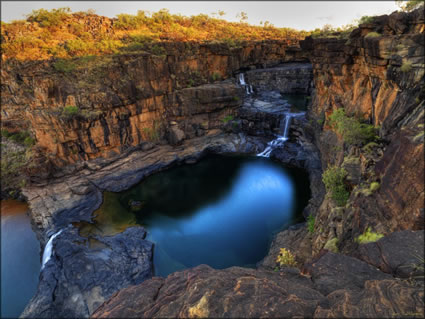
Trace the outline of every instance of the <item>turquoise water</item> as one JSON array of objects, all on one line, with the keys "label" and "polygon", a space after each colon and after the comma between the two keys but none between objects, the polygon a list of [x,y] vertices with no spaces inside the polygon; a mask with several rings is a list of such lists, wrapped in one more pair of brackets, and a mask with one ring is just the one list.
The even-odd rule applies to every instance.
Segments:
[{"label": "turquoise water", "polygon": [[266,159],[249,157],[230,157],[214,156],[206,158],[195,164],[180,166],[152,175],[130,190],[120,193],[105,193],[104,203],[96,213],[95,223],[83,225],[80,230],[82,234],[88,236],[92,233],[112,234],[132,225],[144,225],[148,232],[147,239],[155,243],[154,254],[155,276],[166,276],[175,271],[201,264],[207,264],[218,269],[237,265],[251,267],[264,258],[274,234],[284,228],[302,219],[300,215],[310,196],[308,177],[302,170],[290,169]]},{"label": "turquoise water", "polygon": [[40,268],[40,247],[34,232],[31,228],[30,220],[26,213],[28,209],[26,205],[16,201],[7,200],[1,202],[1,318],[17,318],[22,312],[29,301],[35,293],[37,288]]}]

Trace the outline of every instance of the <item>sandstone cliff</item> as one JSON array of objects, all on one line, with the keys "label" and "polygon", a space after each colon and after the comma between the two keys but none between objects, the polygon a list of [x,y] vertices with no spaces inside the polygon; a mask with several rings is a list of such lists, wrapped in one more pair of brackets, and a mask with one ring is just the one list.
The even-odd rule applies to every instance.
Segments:
[{"label": "sandstone cliff", "polygon": [[[414,284],[396,278],[418,278],[418,256],[423,256],[424,203],[424,88],[424,31],[423,8],[410,13],[396,13],[375,18],[372,23],[363,25],[352,32],[348,40],[328,39],[307,39],[301,42],[301,48],[313,65],[315,92],[308,116],[309,121],[299,133],[299,138],[311,138],[320,151],[323,170],[332,165],[344,167],[348,173],[347,187],[351,193],[345,206],[339,207],[327,194],[317,208],[307,211],[315,217],[313,233],[309,233],[305,226],[293,227],[277,235],[268,255],[256,271],[234,267],[224,270],[215,270],[202,266],[176,273],[165,278],[155,278],[137,286],[124,289],[116,294],[95,312],[94,317],[161,317],[168,316],[191,317],[258,317],[263,315],[275,317],[423,317],[423,284],[419,281]],[[375,126],[379,133],[378,141],[368,145],[344,143],[343,138],[330,123],[329,118],[334,111],[343,107],[348,115],[357,117]],[[275,267],[278,251],[282,246],[296,253],[299,262],[304,264],[301,271],[285,268],[276,274],[271,270]],[[355,240],[368,229],[384,237],[378,241],[365,244]],[[296,155],[288,142],[274,157],[286,161],[288,152]],[[314,184],[319,188],[320,181],[316,179]]]},{"label": "sandstone cliff", "polygon": [[[345,208],[338,208],[328,199],[324,200],[317,214],[315,232],[313,238],[314,253],[318,252],[331,238],[338,238],[339,248],[348,252],[357,248],[353,241],[369,227],[378,233],[387,234],[401,229],[424,229],[424,156],[424,124],[424,18],[421,9],[410,13],[396,12],[388,16],[376,17],[372,23],[362,25],[351,33],[348,40],[324,39],[307,39],[301,42],[301,47],[308,52],[313,65],[314,81],[316,91],[310,113],[311,122],[315,127],[315,141],[321,152],[323,168],[336,164],[345,167],[351,179],[351,196]],[[329,126],[329,116],[338,108],[344,108],[348,113],[362,118],[379,129],[380,142],[361,147],[344,144],[341,137]],[[380,189],[371,193],[367,191],[372,182],[379,183]],[[373,36],[367,36],[373,31]]]},{"label": "sandstone cliff", "polygon": [[303,60],[298,50],[290,49],[285,41],[264,41],[253,43],[246,43],[240,47],[234,48],[221,44],[204,45],[195,43],[164,43],[161,55],[146,54],[125,54],[102,57],[78,58],[67,62],[73,71],[60,69],[55,61],[40,61],[20,63],[11,61],[3,63],[2,74],[2,125],[10,128],[23,127],[32,130],[39,146],[46,157],[57,166],[98,157],[108,157],[120,153],[130,146],[138,145],[145,141],[169,141],[170,131],[170,122],[175,122],[188,138],[204,134],[206,130],[220,127],[223,117],[235,114],[235,108],[241,105],[242,93],[234,84],[221,81],[248,67],[275,65],[287,61]]},{"label": "sandstone cliff", "polygon": [[[306,120],[294,121],[298,127],[283,148],[271,155],[276,159],[309,169],[313,197],[305,213],[315,216],[313,231],[309,232],[304,224],[293,227],[277,235],[265,260],[255,269],[231,268],[219,271],[203,266],[175,273],[166,278],[154,278],[116,293],[94,313],[94,317],[191,317],[248,316],[359,317],[421,317],[423,313],[423,283],[414,280],[419,273],[415,255],[423,256],[424,202],[424,110],[424,39],[423,11],[417,10],[411,13],[395,13],[377,18],[353,31],[348,39],[307,39],[300,44],[301,49],[289,48],[278,42],[249,43],[240,48],[191,44],[169,44],[166,55],[132,54],[100,58],[94,61],[75,59],[73,72],[59,72],[50,61],[15,64],[10,61],[2,70],[2,103],[6,106],[2,115],[11,128],[16,127],[25,114],[29,120],[23,124],[33,130],[41,151],[46,153],[50,162],[63,168],[55,172],[52,179],[39,180],[25,189],[40,240],[44,245],[51,233],[76,220],[87,220],[101,202],[103,190],[120,191],[133,185],[148,175],[176,164],[197,160],[209,152],[225,153],[238,152],[252,153],[264,146],[256,136],[276,127],[276,117],[271,114],[242,112],[243,91],[233,77],[237,71],[275,66],[281,63],[308,60],[312,63],[315,89]],[[335,110],[342,108],[351,116],[357,116],[378,129],[379,137],[373,145],[347,144],[328,120]],[[320,173],[332,164],[343,167],[349,172],[346,182],[350,195],[345,206],[339,207],[324,191]],[[279,79],[291,73],[277,68],[271,73],[261,70],[251,70],[258,87],[269,85],[280,90],[298,87]],[[296,254],[299,269],[285,267],[275,274],[276,258],[280,247],[288,248]],[[362,245],[356,239],[368,229],[384,237],[378,241]],[[108,287],[108,292],[97,299],[98,290],[87,292],[86,303],[108,299],[115,289]],[[229,115],[241,117],[234,122],[241,123],[241,130],[234,131],[221,121]],[[50,309],[59,305],[46,302],[41,291],[35,300]],[[37,307],[31,304],[26,316],[38,316]],[[76,106],[79,112],[68,117],[66,106]],[[94,310],[94,306],[80,314],[91,315]],[[66,286],[67,282],[56,283],[51,276],[52,285]],[[303,81],[303,88],[312,89],[308,81]],[[62,300],[52,289],[53,300]],[[152,141],[162,145],[153,148]],[[190,51],[183,57],[178,53]],[[60,265],[54,269],[61,274]],[[225,134],[216,128],[225,128]]]}]

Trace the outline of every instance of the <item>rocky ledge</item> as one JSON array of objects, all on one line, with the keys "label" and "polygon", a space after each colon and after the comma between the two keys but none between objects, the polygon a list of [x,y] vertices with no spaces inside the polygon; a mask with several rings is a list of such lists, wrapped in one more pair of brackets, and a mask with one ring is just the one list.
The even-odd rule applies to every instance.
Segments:
[{"label": "rocky ledge", "polygon": [[263,269],[257,270],[237,267],[233,267],[223,270],[215,270],[205,265],[172,274],[166,278],[156,277],[139,285],[126,288],[117,293],[93,314],[93,318],[161,318],[244,317],[248,318],[269,317],[299,317],[330,318],[353,317],[361,318],[374,317],[422,317],[424,292],[421,285],[413,285],[406,281],[397,280],[362,261],[348,256],[327,252],[305,267],[302,272],[295,268],[285,268],[278,272]]},{"label": "rocky ledge", "polygon": [[120,192],[136,184],[145,177],[172,166],[196,161],[209,153],[254,153],[263,148],[265,143],[259,138],[246,136],[242,133],[236,134],[226,134],[219,130],[211,130],[204,136],[187,140],[180,146],[162,145],[154,145],[150,143],[144,143],[127,151],[126,153],[112,159],[99,159],[83,162],[73,166],[69,166],[56,174],[52,179],[26,187],[23,192],[27,199],[31,210],[31,217],[38,237],[43,248],[49,238],[49,234],[56,232],[73,222],[90,221],[92,212],[99,207],[102,201],[102,191]]},{"label": "rocky ledge", "polygon": [[142,227],[132,227],[119,234],[112,237],[93,237],[89,239],[79,236],[77,227],[69,226],[56,237],[53,243],[52,255],[41,270],[40,281],[37,292],[20,317],[27,318],[60,318],[75,317],[79,318],[88,317],[100,305],[106,300],[118,289],[137,284],[148,278],[152,277],[152,257],[153,243],[144,240],[146,233]]}]

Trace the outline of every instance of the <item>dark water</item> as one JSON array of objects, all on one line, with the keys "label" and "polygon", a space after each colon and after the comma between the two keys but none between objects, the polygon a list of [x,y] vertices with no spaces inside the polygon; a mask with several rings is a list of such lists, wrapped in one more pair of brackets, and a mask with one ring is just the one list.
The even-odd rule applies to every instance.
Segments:
[{"label": "dark water", "polygon": [[[237,265],[251,267],[264,258],[274,234],[282,229],[300,220],[300,215],[310,196],[309,191],[308,176],[301,170],[286,168],[269,160],[255,157],[223,157],[215,156],[204,159],[197,164],[180,166],[151,176],[130,190],[120,193],[105,193],[104,203],[97,212],[93,224],[85,224],[80,229],[81,235],[88,236],[92,233],[113,234],[123,230],[129,226],[139,224],[145,226],[148,231],[147,239],[155,243],[154,256],[155,275],[165,276],[175,271],[201,264],[207,264],[215,268],[224,268]],[[140,202],[139,208],[132,207],[130,203],[136,201]]]},{"label": "dark water", "polygon": [[28,209],[26,205],[16,201],[7,200],[1,202],[1,318],[17,318],[22,312],[27,304],[34,294],[37,287],[40,268],[40,247],[35,235],[31,228],[30,220],[26,213]]},{"label": "dark water", "polygon": [[281,94],[283,99],[288,101],[288,102],[291,106],[291,110],[292,112],[299,111],[307,111],[307,108],[308,100],[310,97],[304,94]]}]

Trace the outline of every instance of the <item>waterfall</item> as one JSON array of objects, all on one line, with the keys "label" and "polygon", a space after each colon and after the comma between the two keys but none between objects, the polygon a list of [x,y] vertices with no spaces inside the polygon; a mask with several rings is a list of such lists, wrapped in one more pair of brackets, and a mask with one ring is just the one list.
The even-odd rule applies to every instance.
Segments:
[{"label": "waterfall", "polygon": [[288,140],[288,136],[290,124],[292,118],[298,116],[306,114],[304,113],[286,113],[285,115],[285,119],[281,121],[280,129],[283,135],[279,135],[276,139],[273,140],[268,143],[266,148],[261,153],[257,154],[257,156],[262,157],[269,157],[272,151],[276,148],[283,146],[284,143]]},{"label": "waterfall", "polygon": [[283,139],[284,137],[286,141],[288,137],[288,133],[291,119],[293,116],[293,114],[286,114],[285,119],[283,131]]},{"label": "waterfall", "polygon": [[239,81],[239,84],[243,86],[247,85],[246,84],[244,77],[244,74],[242,73],[240,73],[238,77]]},{"label": "waterfall", "polygon": [[243,87],[244,87],[246,94],[249,95],[253,93],[254,93],[253,88],[253,86],[246,83],[244,78],[244,74],[243,73],[239,73],[238,78],[238,83]]},{"label": "waterfall", "polygon": [[42,271],[45,265],[50,259],[52,254],[53,246],[53,240],[64,230],[61,230],[57,232],[50,237],[45,247],[42,258],[42,264],[41,269]]}]

